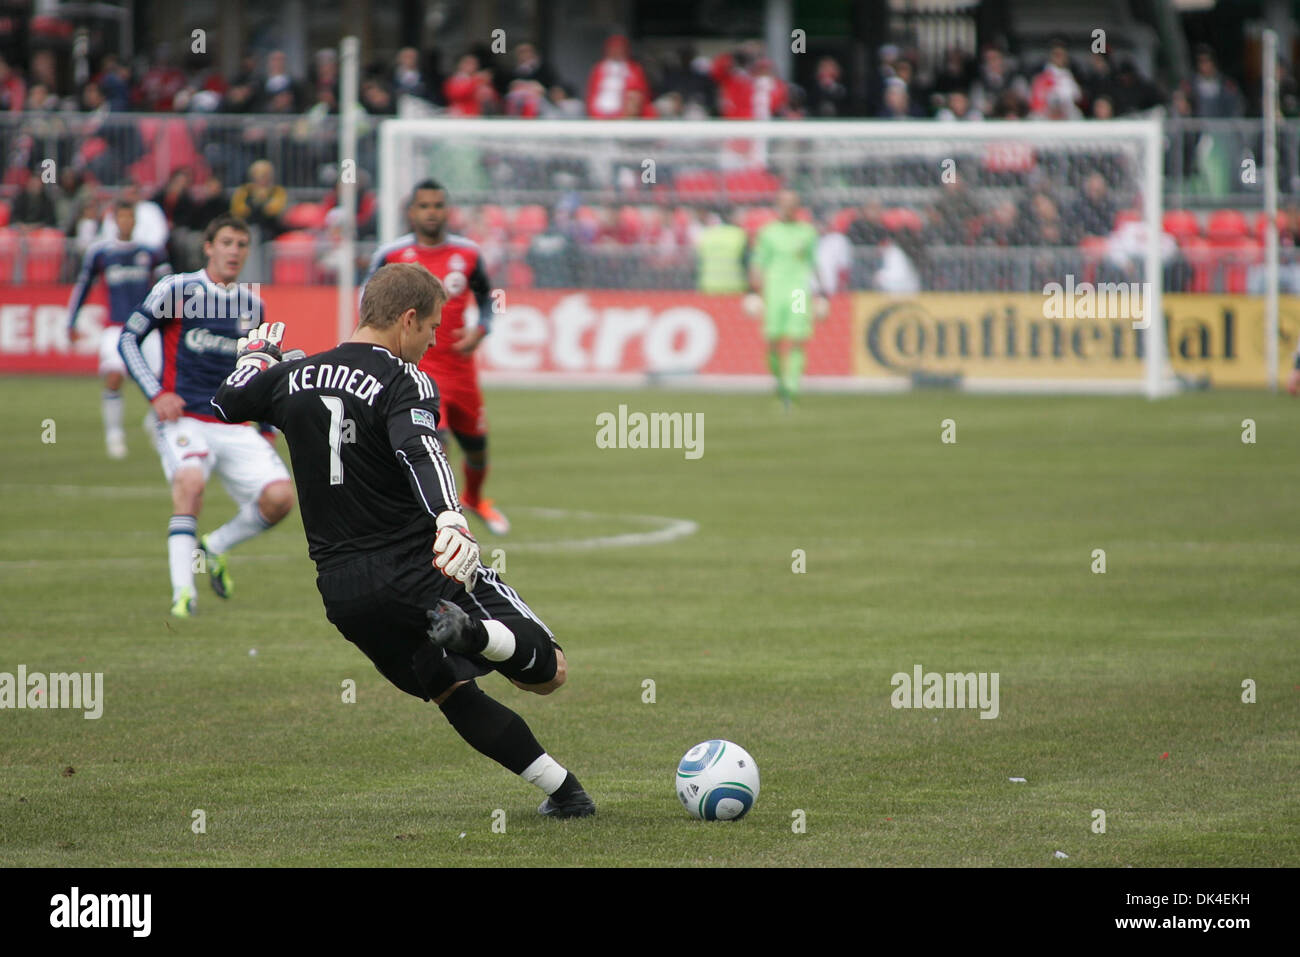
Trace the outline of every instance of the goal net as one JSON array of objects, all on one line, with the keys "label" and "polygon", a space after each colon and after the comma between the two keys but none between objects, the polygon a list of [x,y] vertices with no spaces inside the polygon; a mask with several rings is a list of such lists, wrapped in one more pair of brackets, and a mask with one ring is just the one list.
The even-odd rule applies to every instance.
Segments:
[{"label": "goal net", "polygon": [[885,390],[939,383],[986,390],[1167,393],[1172,385],[1161,304],[1162,283],[1178,266],[1176,248],[1161,230],[1162,138],[1159,120],[1096,122],[892,122],[778,123],[396,119],[381,125],[379,175],[380,241],[408,232],[405,205],[415,183],[433,177],[449,191],[452,231],[479,242],[496,295],[494,330],[479,354],[488,381],[621,383],[678,382],[704,387],[768,387],[763,307],[747,296],[756,236],[774,218],[782,190],[798,194],[799,212],[820,234],[807,307],[818,317],[806,350],[809,388]]}]

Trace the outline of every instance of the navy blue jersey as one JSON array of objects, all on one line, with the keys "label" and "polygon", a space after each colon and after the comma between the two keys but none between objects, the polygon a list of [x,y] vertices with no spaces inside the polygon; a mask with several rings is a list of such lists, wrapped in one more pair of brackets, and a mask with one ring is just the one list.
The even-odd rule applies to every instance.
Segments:
[{"label": "navy blue jersey", "polygon": [[108,290],[109,305],[108,324],[123,325],[148,293],[156,281],[171,271],[165,250],[155,250],[136,242],[113,240],[101,240],[92,244],[87,250],[69,302],[68,313],[69,328],[75,325],[77,315],[84,303],[96,278],[102,275]]},{"label": "navy blue jersey", "polygon": [[[170,276],[158,282],[125,324],[118,347],[127,369],[150,401],[163,392],[176,392],[185,403],[185,415],[220,422],[210,402],[223,380],[234,371],[238,340],[267,319],[265,307],[258,293],[258,284],[236,283],[227,288],[215,284],[204,270]],[[140,342],[154,329],[162,330],[163,360],[161,380],[153,375],[140,350]]]}]

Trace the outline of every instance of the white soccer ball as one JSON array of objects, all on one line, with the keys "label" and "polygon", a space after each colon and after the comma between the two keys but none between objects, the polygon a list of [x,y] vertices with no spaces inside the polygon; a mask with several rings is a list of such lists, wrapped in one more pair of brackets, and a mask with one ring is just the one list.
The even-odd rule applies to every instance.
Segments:
[{"label": "white soccer ball", "polygon": [[698,820],[733,820],[741,818],[751,809],[759,794],[759,771],[753,758],[745,749],[730,741],[715,739],[696,744],[683,756],[676,769],[675,786],[677,795],[688,812]]}]

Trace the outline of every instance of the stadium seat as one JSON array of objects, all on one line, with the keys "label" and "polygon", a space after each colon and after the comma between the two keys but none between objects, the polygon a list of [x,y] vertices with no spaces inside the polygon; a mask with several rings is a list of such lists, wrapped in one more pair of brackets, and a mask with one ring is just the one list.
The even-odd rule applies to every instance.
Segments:
[{"label": "stadium seat", "polygon": [[481,211],[484,228],[489,231],[502,230],[508,229],[509,222],[506,212],[501,206],[489,204],[482,207]]},{"label": "stadium seat", "polygon": [[619,209],[617,217],[617,238],[620,243],[633,244],[640,241],[645,230],[645,224],[640,209],[634,206],[624,206]]},{"label": "stadium seat", "polygon": [[0,202],[0,229],[9,225],[11,213],[8,203]]},{"label": "stadium seat", "polygon": [[859,209],[856,207],[852,207],[841,210],[834,214],[830,224],[833,231],[846,234],[852,223],[859,217]]},{"label": "stadium seat", "polygon": [[723,178],[723,188],[729,200],[744,202],[761,202],[769,199],[782,185],[779,177],[761,168],[745,170],[737,170],[726,173]]},{"label": "stadium seat", "polygon": [[924,222],[920,214],[912,210],[904,208],[893,208],[884,211],[881,222],[889,232],[897,232],[903,229],[910,229],[920,232],[923,228]]},{"label": "stadium seat", "polygon": [[279,285],[305,285],[310,283],[315,253],[316,239],[311,233],[303,231],[293,231],[282,234],[271,245],[273,282]]},{"label": "stadium seat", "polygon": [[1181,251],[1192,271],[1187,292],[1206,293],[1211,290],[1211,269],[1214,256],[1210,242],[1202,237],[1196,236],[1187,238],[1180,242]]},{"label": "stadium seat", "polygon": [[1114,224],[1114,228],[1118,229],[1126,225],[1133,223],[1140,223],[1143,219],[1143,215],[1142,211],[1135,209],[1126,209],[1118,212],[1115,217]]},{"label": "stadium seat", "polygon": [[1163,216],[1163,231],[1173,236],[1178,243],[1183,243],[1185,239],[1200,236],[1200,224],[1195,212],[1188,210],[1169,210]]},{"label": "stadium seat", "polygon": [[327,210],[322,204],[314,203],[298,203],[287,210],[283,219],[285,227],[290,230],[314,230],[321,229],[325,223]]},{"label": "stadium seat", "polygon": [[777,214],[773,209],[766,207],[755,207],[745,211],[742,217],[742,225],[752,238],[764,226],[777,219]]},{"label": "stadium seat", "polygon": [[9,228],[0,228],[0,284],[7,284],[12,282],[15,274],[19,248],[19,237],[17,231]]},{"label": "stadium seat", "polygon": [[25,284],[54,284],[60,282],[65,250],[65,235],[57,228],[41,228],[28,233],[26,240],[26,254],[24,276]]},{"label": "stadium seat", "polygon": [[1261,261],[1262,248],[1260,243],[1248,236],[1240,236],[1230,239],[1226,238],[1214,243],[1214,251],[1219,262],[1222,292],[1242,294],[1247,293],[1250,268]]},{"label": "stadium seat", "polygon": [[[1265,243],[1269,225],[1268,215],[1262,212],[1257,215],[1255,223],[1255,238],[1261,243]],[[1289,229],[1289,220],[1285,211],[1278,211],[1276,219],[1276,225],[1279,231]]]},{"label": "stadium seat", "polygon": [[673,182],[679,194],[686,195],[696,195],[714,200],[717,193],[723,188],[723,180],[720,173],[708,170],[683,173],[677,176]]},{"label": "stadium seat", "polygon": [[1238,210],[1216,210],[1210,215],[1207,226],[1206,235],[1213,242],[1219,242],[1244,238],[1250,236],[1250,230],[1245,216]]},{"label": "stadium seat", "polygon": [[517,260],[511,260],[506,266],[506,287],[513,290],[533,289],[534,281],[534,271],[527,263]]},{"label": "stadium seat", "polygon": [[1083,255],[1084,266],[1082,280],[1091,283],[1096,281],[1098,266],[1104,258],[1108,249],[1109,241],[1107,237],[1093,236],[1086,236],[1078,243]]},{"label": "stadium seat", "polygon": [[517,235],[529,239],[533,236],[545,231],[548,224],[548,218],[546,209],[543,205],[533,204],[520,207],[515,215],[513,223],[513,232]]}]

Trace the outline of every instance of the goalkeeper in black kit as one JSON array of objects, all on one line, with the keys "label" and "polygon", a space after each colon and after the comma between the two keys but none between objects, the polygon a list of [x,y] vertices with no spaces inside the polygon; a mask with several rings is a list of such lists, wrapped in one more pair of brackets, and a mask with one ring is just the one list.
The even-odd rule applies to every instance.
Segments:
[{"label": "goalkeeper in black kit", "polygon": [[539,813],[556,818],[589,817],[597,807],[574,776],[544,751],[522,717],[481,691],[474,679],[496,670],[521,689],[546,696],[561,686],[566,679],[566,658],[547,627],[493,569],[479,565],[479,549],[460,510],[453,475],[438,439],[439,403],[435,384],[414,365],[433,342],[447,294],[437,277],[416,264],[388,264],[376,272],[365,289],[359,326],[352,339],[313,357],[281,355],[282,322],[260,326],[240,347],[235,368],[211,402],[227,422],[266,421],[283,430],[291,456],[309,548],[328,619],[400,690],[437,704],[453,727],[472,747],[546,792]]}]

